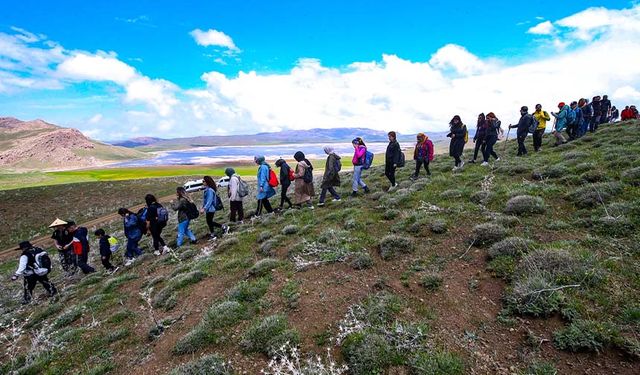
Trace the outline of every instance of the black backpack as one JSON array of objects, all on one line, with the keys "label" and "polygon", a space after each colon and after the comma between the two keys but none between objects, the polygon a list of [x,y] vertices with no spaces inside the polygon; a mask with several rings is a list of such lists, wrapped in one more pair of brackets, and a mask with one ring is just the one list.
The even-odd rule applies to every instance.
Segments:
[{"label": "black backpack", "polygon": [[303,181],[306,183],[312,183],[313,181],[313,168],[310,162],[306,161],[309,166],[310,167],[306,168],[303,176]]},{"label": "black backpack", "polygon": [[[40,248],[36,247],[32,247],[32,248],[22,253],[28,257],[27,266],[33,271],[40,276],[46,275],[51,271],[52,265],[51,260],[47,252]],[[36,270],[42,270],[46,268],[46,272],[39,272]]]},{"label": "black backpack", "polygon": [[168,217],[169,215],[168,210],[164,207],[158,203],[157,208],[157,220],[159,224],[166,224],[168,221]]},{"label": "black backpack", "polygon": [[143,234],[146,233],[147,229],[146,217],[147,213],[147,209],[148,208],[144,207],[140,209],[139,209],[136,215],[138,228],[141,230]]},{"label": "black backpack", "polygon": [[399,159],[396,165],[400,168],[404,167],[406,162],[405,157],[405,155],[401,150]]},{"label": "black backpack", "polygon": [[199,217],[199,212],[197,207],[194,202],[187,201],[186,212],[187,217],[190,221]]}]

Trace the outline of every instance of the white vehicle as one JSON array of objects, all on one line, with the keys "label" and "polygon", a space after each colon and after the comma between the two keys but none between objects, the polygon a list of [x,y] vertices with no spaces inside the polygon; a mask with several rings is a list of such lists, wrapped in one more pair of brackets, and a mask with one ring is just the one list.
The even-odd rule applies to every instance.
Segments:
[{"label": "white vehicle", "polygon": [[204,190],[204,184],[203,180],[193,180],[191,181],[187,181],[183,186],[188,193],[195,192],[202,190]]},{"label": "white vehicle", "polygon": [[217,187],[227,187],[229,184],[230,177],[226,176],[220,178],[217,183]]}]

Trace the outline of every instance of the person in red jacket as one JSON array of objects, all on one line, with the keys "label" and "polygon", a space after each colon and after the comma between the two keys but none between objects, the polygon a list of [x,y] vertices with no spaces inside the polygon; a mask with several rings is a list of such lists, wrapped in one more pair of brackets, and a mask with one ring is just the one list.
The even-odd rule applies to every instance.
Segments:
[{"label": "person in red jacket", "polygon": [[624,110],[622,110],[621,115],[621,121],[624,121],[629,120],[633,118],[633,113],[629,106],[626,106]]}]

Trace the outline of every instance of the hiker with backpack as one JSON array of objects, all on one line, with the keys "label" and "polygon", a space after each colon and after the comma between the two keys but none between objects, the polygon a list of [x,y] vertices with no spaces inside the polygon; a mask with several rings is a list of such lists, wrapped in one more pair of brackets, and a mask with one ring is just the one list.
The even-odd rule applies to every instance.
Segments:
[{"label": "hiker with backpack", "polygon": [[254,162],[258,165],[257,178],[257,189],[258,189],[256,197],[258,201],[257,203],[256,216],[262,215],[262,209],[264,208],[268,213],[272,213],[273,209],[268,199],[272,197],[276,194],[274,187],[278,185],[277,177],[274,172],[266,161],[264,156],[260,155],[254,157]]},{"label": "hiker with backpack", "polygon": [[474,149],[473,158],[469,160],[469,163],[475,163],[478,156],[480,150],[484,155],[484,150],[486,146],[485,140],[487,128],[487,123],[486,118],[484,113],[480,113],[477,120],[476,131],[473,138],[474,145]]},{"label": "hiker with backpack", "polygon": [[94,273],[96,270],[88,264],[88,257],[90,249],[89,238],[88,239],[89,234],[86,227],[78,226],[72,221],[68,221],[68,227],[69,233],[73,234],[73,250],[76,260],[76,265],[81,269],[84,274]]},{"label": "hiker with backpack", "polygon": [[[111,255],[118,247],[116,241],[115,245],[111,240],[116,238],[107,235],[103,228],[95,230],[94,235],[98,237],[99,243],[99,248],[101,259],[102,264],[108,273],[113,273],[117,271],[118,267],[113,266],[110,262]],[[116,246],[114,251],[114,246]]]},{"label": "hiker with backpack", "polygon": [[418,133],[416,137],[417,142],[414,149],[414,153],[413,158],[416,162],[414,174],[409,179],[414,180],[419,177],[420,170],[424,164],[427,176],[431,175],[429,168],[429,164],[433,159],[434,153],[433,144],[424,133]]},{"label": "hiker with backpack", "polygon": [[461,159],[463,154],[464,146],[468,139],[468,134],[467,130],[466,125],[463,124],[459,115],[455,115],[449,123],[450,131],[447,135],[447,137],[451,138],[450,143],[449,152],[450,156],[454,158],[455,162],[453,170],[454,171],[462,169],[464,165],[464,161]]},{"label": "hiker with backpack", "polygon": [[236,174],[234,169],[229,167],[225,169],[225,173],[229,178],[229,184],[227,188],[230,205],[230,222],[236,222],[236,217],[239,222],[242,222],[244,218],[243,202],[243,198],[249,194],[248,185]]},{"label": "hiker with backpack", "polygon": [[555,117],[555,121],[554,128],[552,133],[556,139],[554,147],[567,142],[563,136],[562,131],[566,128],[569,115],[570,107],[563,102],[558,103],[559,112],[553,113],[555,112],[550,113]]},{"label": "hiker with backpack", "polygon": [[281,190],[279,210],[282,210],[285,202],[288,204],[288,208],[292,208],[292,202],[287,196],[287,191],[291,184],[291,182],[295,180],[294,172],[288,164],[284,159],[280,158],[275,163],[276,167],[280,168],[280,178]]},{"label": "hiker with backpack", "polygon": [[357,137],[351,141],[354,148],[354,154],[352,159],[352,163],[354,167],[353,177],[352,182],[352,191],[351,196],[353,197],[357,196],[358,191],[359,187],[362,187],[365,193],[369,193],[370,191],[368,187],[361,177],[363,169],[368,169],[367,164],[367,154],[368,152],[365,143],[361,137]]},{"label": "hiker with backpack", "polygon": [[328,156],[326,161],[325,168],[321,185],[321,194],[320,194],[318,206],[323,206],[327,191],[331,194],[335,202],[341,201],[340,195],[336,192],[335,187],[339,187],[341,183],[339,173],[341,169],[341,157],[335,153],[333,147],[329,146],[324,146],[323,150]]},{"label": "hiker with backpack", "polygon": [[516,128],[517,130],[517,135],[518,149],[517,156],[525,156],[527,153],[525,142],[527,136],[529,132],[535,133],[535,131],[539,125],[534,117],[530,114],[528,114],[528,106],[522,106],[520,110],[521,117],[517,125],[509,125],[509,129]]},{"label": "hiker with backpack", "polygon": [[583,120],[582,112],[578,105],[577,101],[573,101],[570,105],[568,122],[567,128],[567,132],[569,136],[569,141],[575,140],[580,137],[580,127]]},{"label": "hiker with backpack", "polygon": [[[166,244],[162,236],[162,232],[168,222],[168,210],[158,202],[155,196],[151,194],[147,194],[145,197],[146,207],[145,219],[147,226],[147,231],[146,233],[151,235],[154,251],[154,255],[159,256],[171,250]],[[161,245],[163,249],[159,249]]]},{"label": "hiker with backpack", "polygon": [[184,237],[187,236],[190,240],[190,244],[196,244],[197,240],[194,234],[189,228],[190,221],[196,219],[199,215],[198,209],[193,200],[187,192],[185,188],[179,185],[176,190],[177,201],[172,201],[171,206],[173,210],[177,211],[178,217],[178,230],[176,242],[176,246],[179,248],[183,243]]},{"label": "hiker with backpack", "polygon": [[485,147],[483,151],[483,162],[480,166],[488,166],[490,157],[493,156],[498,162],[500,159],[499,157],[494,150],[494,146],[498,139],[500,133],[502,132],[501,127],[501,123],[500,121],[493,112],[489,112],[486,116],[487,128],[485,138]]},{"label": "hiker with backpack", "polygon": [[611,110],[611,114],[609,120],[610,123],[616,122],[620,115],[619,111],[616,106],[612,106]]},{"label": "hiker with backpack", "polygon": [[200,212],[205,214],[206,220],[210,233],[210,239],[213,240],[217,239],[215,232],[215,228],[220,228],[223,236],[227,234],[229,230],[229,226],[213,221],[216,210],[222,210],[223,208],[221,199],[217,192],[217,187],[212,177],[210,176],[204,176],[203,180],[205,187],[203,194],[203,205]]},{"label": "hiker with backpack", "polygon": [[593,114],[589,125],[589,131],[592,133],[596,131],[600,122],[602,114],[601,107],[601,100],[600,96],[594,96],[592,99],[591,105],[593,110]]},{"label": "hiker with backpack", "polygon": [[[134,262],[136,257],[140,256],[143,253],[138,244],[142,237],[142,229],[137,215],[126,208],[119,208],[118,213],[123,219],[123,225],[125,237],[127,238],[127,244],[125,254],[124,253],[126,259],[125,266],[129,266]],[[146,221],[144,225],[146,226]]]},{"label": "hiker with backpack", "polygon": [[37,283],[40,283],[48,293],[49,297],[53,297],[57,294],[57,290],[54,284],[48,280],[48,275],[51,270],[51,260],[46,252],[42,249],[34,246],[28,241],[19,242],[19,248],[22,252],[19,261],[18,267],[15,273],[11,278],[12,281],[17,280],[19,276],[24,276],[23,297],[23,304],[28,304],[32,301],[33,291]]},{"label": "hiker with backpack", "polygon": [[302,151],[297,151],[294,155],[294,159],[298,162],[294,174],[295,179],[294,184],[294,204],[300,209],[304,203],[310,209],[314,209],[311,199],[315,194],[313,183],[313,167],[310,161],[307,159]]},{"label": "hiker with backpack", "polygon": [[601,115],[600,124],[607,123],[608,123],[611,117],[612,109],[611,102],[608,98],[608,95],[603,95],[602,99],[600,103]]},{"label": "hiker with backpack", "polygon": [[541,150],[543,136],[546,129],[546,122],[551,120],[550,116],[548,112],[543,110],[541,104],[536,104],[534,113],[532,114],[534,118],[538,123],[538,125],[535,131],[532,136],[533,140],[533,145],[535,153]]},{"label": "hiker with backpack", "polygon": [[395,131],[390,131],[388,134],[388,138],[389,142],[385,154],[385,175],[391,183],[390,190],[398,186],[397,185],[395,175],[396,169],[399,167],[403,167],[405,163],[404,155],[401,150],[400,146],[397,140],[397,136]]},{"label": "hiker with backpack", "polygon": [[76,269],[75,263],[73,258],[72,247],[73,236],[68,232],[68,223],[58,218],[48,227],[54,229],[51,237],[54,241],[54,245],[58,251],[59,259],[62,268],[66,275],[68,276],[75,273]]},{"label": "hiker with backpack", "polygon": [[593,118],[593,108],[591,104],[588,99],[584,98],[579,101],[579,105],[583,116],[583,122],[581,127],[580,136],[585,136],[588,131],[590,127],[592,116]]}]

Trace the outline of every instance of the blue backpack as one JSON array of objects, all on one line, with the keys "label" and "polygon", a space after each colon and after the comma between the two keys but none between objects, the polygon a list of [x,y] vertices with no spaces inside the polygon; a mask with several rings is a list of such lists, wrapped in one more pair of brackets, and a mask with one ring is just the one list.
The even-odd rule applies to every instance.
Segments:
[{"label": "blue backpack", "polygon": [[374,154],[371,152],[367,150],[366,150],[363,162],[363,169],[369,169],[371,166],[374,158]]},{"label": "blue backpack", "polygon": [[576,112],[575,110],[570,108],[567,113],[567,125],[574,124],[576,120]]}]

